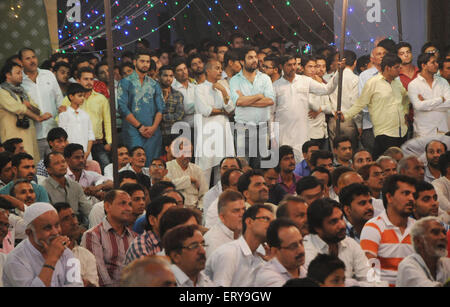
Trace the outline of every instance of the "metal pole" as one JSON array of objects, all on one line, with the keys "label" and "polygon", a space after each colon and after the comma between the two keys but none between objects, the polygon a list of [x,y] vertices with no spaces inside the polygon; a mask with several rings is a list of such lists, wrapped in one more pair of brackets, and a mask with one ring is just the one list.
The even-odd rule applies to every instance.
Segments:
[{"label": "metal pole", "polygon": [[112,133],[112,145],[111,152],[113,160],[113,168],[114,188],[119,188],[118,167],[118,159],[117,150],[118,144],[116,114],[115,96],[114,75],[114,58],[113,47],[112,26],[111,9],[111,5],[110,0],[104,0],[105,18],[106,31],[107,47],[107,59],[109,74],[109,78],[108,82],[110,95],[109,103],[110,102],[111,123]]},{"label": "metal pole", "polygon": [[[346,32],[347,11],[348,9],[348,0],[343,0],[342,22],[341,27],[341,34],[340,55],[340,59],[341,61],[344,57],[345,42]],[[342,98],[343,82],[343,78],[344,68],[339,67],[339,77],[338,94],[337,107],[337,111],[340,112],[342,107]],[[338,115],[337,119],[336,128],[336,136],[337,138],[340,134],[340,127],[341,121]]]},{"label": "metal pole", "polygon": [[401,0],[397,0],[397,10],[398,24],[399,40],[400,42],[403,41],[403,36],[402,19],[401,4]]}]

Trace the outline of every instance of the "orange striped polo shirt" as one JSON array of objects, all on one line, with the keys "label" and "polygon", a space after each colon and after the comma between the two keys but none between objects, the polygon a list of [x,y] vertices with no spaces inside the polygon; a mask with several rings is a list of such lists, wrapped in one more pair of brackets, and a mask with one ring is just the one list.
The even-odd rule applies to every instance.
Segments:
[{"label": "orange striped polo shirt", "polygon": [[365,252],[376,256],[380,263],[381,275],[381,280],[389,282],[390,286],[395,286],[398,268],[399,263],[406,257],[413,253],[414,251],[411,241],[410,230],[415,221],[414,219],[408,217],[407,227],[402,235],[400,228],[392,224],[389,219],[385,210],[382,214],[368,221],[361,232],[360,243],[361,247]]}]

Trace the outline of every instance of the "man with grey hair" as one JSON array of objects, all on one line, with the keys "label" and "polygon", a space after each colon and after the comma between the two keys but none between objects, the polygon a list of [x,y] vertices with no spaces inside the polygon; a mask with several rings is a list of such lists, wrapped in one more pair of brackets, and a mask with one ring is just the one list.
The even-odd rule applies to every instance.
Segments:
[{"label": "man with grey hair", "polygon": [[377,164],[382,168],[383,174],[385,178],[392,175],[398,174],[398,173],[397,169],[398,165],[397,161],[393,158],[392,157],[383,155],[379,157],[376,161]]},{"label": "man with grey hair", "polygon": [[407,257],[399,264],[396,287],[431,287],[442,286],[450,277],[450,259],[446,258],[447,254],[447,240],[444,228],[438,218],[429,216],[418,221],[413,226],[411,230],[411,239],[415,252]]},{"label": "man with grey hair", "polygon": [[3,269],[3,282],[5,287],[46,287],[83,286],[80,270],[80,264],[71,251],[67,247],[71,241],[68,237],[60,235],[61,231],[58,214],[55,208],[51,205],[47,203],[36,203],[29,207],[24,214],[23,218],[27,227],[26,231],[28,238],[20,243],[8,256]]},{"label": "man with grey hair", "polygon": [[176,279],[170,268],[170,264],[165,257],[153,255],[136,260],[131,263],[122,271],[121,280],[121,287],[176,287]]},{"label": "man with grey hair", "polygon": [[401,175],[405,175],[413,178],[417,180],[418,181],[424,181],[425,169],[423,162],[419,160],[416,156],[408,156],[403,158],[402,158],[398,164],[398,173]]}]

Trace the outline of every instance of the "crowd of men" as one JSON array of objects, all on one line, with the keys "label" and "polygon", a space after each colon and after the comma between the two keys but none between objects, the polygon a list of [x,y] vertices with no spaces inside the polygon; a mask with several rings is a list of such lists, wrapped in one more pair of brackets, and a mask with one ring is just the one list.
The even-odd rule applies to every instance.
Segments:
[{"label": "crowd of men", "polygon": [[[40,66],[34,49],[24,48],[4,63],[0,78],[0,286],[61,287],[65,286],[104,287],[172,286],[187,287],[276,287],[357,286],[366,287],[401,286],[407,287],[450,286],[450,231],[450,141],[448,121],[450,106],[450,48],[441,51],[433,42],[424,45],[414,66],[411,44],[380,38],[369,56],[358,57],[347,49],[342,60],[335,48],[323,47],[311,54],[299,54],[282,41],[274,40],[263,46],[253,46],[238,33],[230,38],[230,44],[207,40],[197,47],[177,41],[172,50],[152,50],[146,40],[137,41],[135,52],[126,51],[117,58],[114,73],[115,102],[111,101],[108,65],[97,52],[56,54]],[[117,105],[119,183],[113,183],[111,102]],[[339,69],[343,70],[342,108],[338,110]]]}]

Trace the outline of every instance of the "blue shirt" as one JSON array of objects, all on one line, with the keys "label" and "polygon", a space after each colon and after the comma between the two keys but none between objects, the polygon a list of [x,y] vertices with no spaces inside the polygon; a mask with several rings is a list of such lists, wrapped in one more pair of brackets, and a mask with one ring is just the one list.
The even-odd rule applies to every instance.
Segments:
[{"label": "blue shirt", "polygon": [[[47,192],[43,186],[36,184],[32,182],[31,184],[36,195],[36,199],[35,202],[51,203],[50,202]],[[0,189],[0,194],[6,195],[10,195],[10,192],[14,184],[14,181],[11,181],[9,184]]]},{"label": "blue shirt", "polygon": [[[275,101],[275,95],[271,80],[269,76],[261,72],[257,71],[253,84],[243,75],[243,70],[230,80],[230,85],[231,99],[235,105],[236,105],[239,96],[237,92],[239,90],[246,96],[253,96],[258,94],[262,94],[267,98],[269,98]],[[270,108],[269,106],[261,108],[257,107],[242,107],[236,106],[235,117],[235,122],[243,124],[249,124],[256,125],[260,123],[268,122],[270,118]]]},{"label": "blue shirt", "polygon": [[311,170],[308,165],[306,161],[307,160],[304,160],[298,164],[297,165],[294,171],[294,174],[298,175],[296,176],[305,177],[310,176],[311,172]]}]

